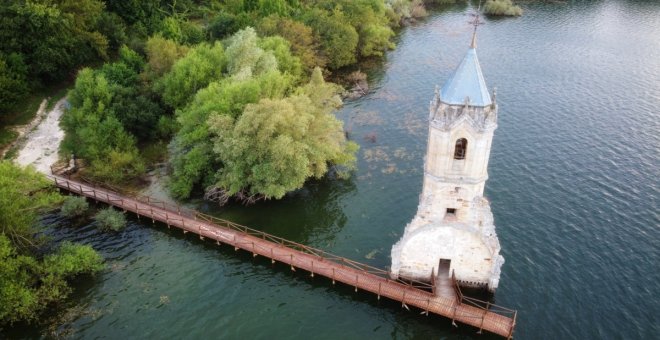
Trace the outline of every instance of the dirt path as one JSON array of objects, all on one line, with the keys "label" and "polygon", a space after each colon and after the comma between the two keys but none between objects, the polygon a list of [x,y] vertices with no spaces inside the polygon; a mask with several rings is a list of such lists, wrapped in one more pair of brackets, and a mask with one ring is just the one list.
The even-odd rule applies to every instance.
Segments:
[{"label": "dirt path", "polygon": [[22,146],[19,151],[14,161],[18,164],[25,166],[31,164],[40,172],[50,174],[50,166],[58,160],[58,152],[59,146],[64,137],[64,132],[59,125],[60,118],[63,112],[66,101],[66,97],[57,102],[52,110],[45,113],[45,117],[32,129],[23,137],[21,142]]}]

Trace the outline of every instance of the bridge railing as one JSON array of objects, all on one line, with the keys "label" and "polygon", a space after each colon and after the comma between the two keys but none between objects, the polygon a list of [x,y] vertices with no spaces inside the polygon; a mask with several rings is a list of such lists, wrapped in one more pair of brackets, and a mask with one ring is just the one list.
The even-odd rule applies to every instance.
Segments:
[{"label": "bridge railing", "polygon": [[[456,294],[456,302],[461,305],[465,305],[477,308],[486,312],[491,312],[511,318],[511,332],[507,338],[512,338],[512,332],[515,326],[517,315],[517,311],[485,301],[463,295],[455,275],[454,271],[452,271],[452,281]],[[484,320],[483,316],[474,315],[473,318],[481,319],[481,324],[483,325]]]},{"label": "bridge railing", "polygon": [[[434,289],[434,284],[414,280],[392,279],[389,271],[378,268],[333,254],[326,251],[288,240],[277,236],[226,220],[196,211],[186,207],[132,192],[104,183],[99,183],[89,178],[79,177],[79,180],[86,183],[85,188],[76,181],[56,176],[49,176],[58,186],[65,187],[70,191],[77,192],[99,200],[105,200],[109,203],[132,208],[125,203],[124,198],[158,208],[173,214],[218,225],[225,228],[244,234],[260,238],[280,245],[361,271],[382,277],[389,281],[397,282],[411,288],[421,289],[432,293]],[[513,310],[484,301],[463,295],[453,272],[452,273],[452,281],[457,295],[455,309],[457,305],[466,305],[476,308],[479,312],[473,313],[473,317],[484,322],[486,312],[491,312],[511,318],[513,322],[511,330],[515,324],[517,312]],[[97,195],[96,187],[102,188],[103,196]],[[136,205],[135,211],[139,213],[141,209]],[[153,217],[154,213],[152,209],[150,215],[143,215]],[[173,221],[171,217],[166,218]],[[67,183],[62,183],[63,179]]]},{"label": "bridge railing", "polygon": [[[91,189],[85,189],[78,184],[78,188],[72,188],[83,194],[88,194],[95,198],[97,193],[93,192],[93,188],[98,187],[118,198],[102,197],[110,202],[115,201],[121,205],[126,206],[120,198],[125,197],[138,202],[159,208],[168,212],[197,220],[201,220],[227,228],[245,234],[264,239],[301,252],[316,256],[368,273],[380,276],[388,280],[395,281],[410,287],[429,291],[433,292],[433,284],[415,280],[408,280],[400,278],[393,279],[388,271],[339,256],[325,251],[292,241],[261,231],[188,208],[175,204],[156,199],[150,196],[140,194],[133,192],[128,192],[124,189],[107,183],[101,183],[87,177],[82,176],[78,176],[79,181],[86,183]],[[75,183],[74,181],[70,181],[66,175],[68,183]],[[57,177],[51,176],[57,183]]]},{"label": "bridge railing", "polygon": [[199,212],[195,212],[197,217],[202,220],[215,224],[253,236],[267,240],[295,250],[322,258],[331,261],[368,273],[380,276],[389,280],[395,281],[414,288],[423,289],[431,292],[433,288],[431,284],[424,282],[412,280],[392,279],[389,271],[378,268],[330,253],[326,251],[295,242],[254,229],[219,218]]}]

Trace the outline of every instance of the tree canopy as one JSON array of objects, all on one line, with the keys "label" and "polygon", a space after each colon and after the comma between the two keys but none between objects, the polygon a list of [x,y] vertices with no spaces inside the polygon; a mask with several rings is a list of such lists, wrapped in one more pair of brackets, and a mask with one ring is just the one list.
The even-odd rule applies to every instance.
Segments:
[{"label": "tree canopy", "polygon": [[[82,68],[69,95],[69,106],[61,121],[66,134],[60,153],[83,158],[87,175],[111,182],[130,180],[144,174],[150,155],[141,151],[156,143],[169,144],[167,152],[172,174],[169,187],[177,197],[188,197],[195,188],[221,187],[233,193],[240,191],[282,198],[282,190],[296,190],[305,179],[318,177],[332,169],[351,168],[348,154],[356,152],[341,133],[342,125],[331,115],[332,109],[323,108],[312,98],[318,94],[304,91],[314,83],[327,85],[316,69],[327,68],[326,73],[353,64],[360,58],[379,56],[393,47],[393,29],[421,5],[420,0],[328,0],[310,1],[288,0],[234,0],[205,3],[189,0],[106,1],[94,0],[10,0],[0,5],[0,37],[8,42],[0,47],[0,108],[9,107],[29,91],[35,77],[43,80],[62,76],[91,61],[112,59],[96,69]],[[283,152],[284,145],[298,150],[288,164],[290,177],[267,183],[265,177],[276,178],[275,158],[293,156]],[[257,137],[270,140],[269,149],[254,149],[259,155],[251,158],[242,153]],[[277,127],[269,133],[248,130],[248,126]],[[306,129],[310,134],[295,135],[289,129]],[[18,31],[31,33],[27,39],[17,39]],[[324,145],[312,143],[316,137],[327,139]],[[241,173],[251,179],[233,179]]]},{"label": "tree canopy", "polygon": [[137,148],[135,137],[128,132],[113,112],[112,108],[117,98],[123,97],[117,93],[125,88],[114,82],[109,82],[103,70],[96,72],[90,69],[83,69],[78,76],[74,89],[69,92],[70,107],[62,119],[62,127],[66,133],[60,149],[66,154],[74,153],[77,157],[85,159],[89,164],[90,175],[114,182],[139,175],[145,170]]},{"label": "tree canopy", "polygon": [[49,181],[31,168],[20,168],[7,161],[1,161],[0,166],[0,325],[21,321],[33,321],[49,306],[66,298],[71,291],[67,281],[79,274],[99,272],[103,267],[102,258],[89,246],[79,245],[66,242],[62,243],[56,251],[37,257],[36,253],[43,253],[42,246],[43,240],[35,237],[40,229],[39,214],[62,202],[63,198]]},{"label": "tree canopy", "polygon": [[237,120],[225,115],[215,115],[210,118],[210,130],[214,138],[214,150],[223,165],[216,173],[216,186],[225,190],[230,196],[244,190],[250,195],[262,195],[266,198],[280,198],[290,191],[301,188],[307,179],[323,177],[328,170],[329,163],[343,168],[341,172],[354,168],[357,145],[346,141],[341,122],[330,113],[342,104],[338,94],[340,90],[336,85],[325,83],[322,77],[320,69],[316,69],[309,84],[299,89],[295,95],[280,99],[263,99],[255,104],[248,104],[243,113]]},{"label": "tree canopy", "polygon": [[31,168],[22,169],[7,161],[0,161],[0,233],[10,239],[12,243],[22,249],[26,249],[36,246],[36,241],[33,236],[38,230],[38,214],[55,205],[62,202],[63,198],[43,176]]}]

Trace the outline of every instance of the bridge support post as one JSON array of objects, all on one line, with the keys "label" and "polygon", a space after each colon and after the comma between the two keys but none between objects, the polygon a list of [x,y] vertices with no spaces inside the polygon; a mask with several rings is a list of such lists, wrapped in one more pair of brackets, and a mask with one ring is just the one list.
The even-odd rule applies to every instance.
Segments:
[{"label": "bridge support post", "polygon": [[485,320],[485,317],[488,311],[490,306],[490,302],[488,301],[487,301],[486,310],[484,312],[484,316],[483,314],[481,322],[478,333],[476,334],[482,334],[483,325]]},{"label": "bridge support post", "polygon": [[313,279],[314,275],[314,262],[312,259],[311,264],[311,268],[310,277],[312,277]]}]

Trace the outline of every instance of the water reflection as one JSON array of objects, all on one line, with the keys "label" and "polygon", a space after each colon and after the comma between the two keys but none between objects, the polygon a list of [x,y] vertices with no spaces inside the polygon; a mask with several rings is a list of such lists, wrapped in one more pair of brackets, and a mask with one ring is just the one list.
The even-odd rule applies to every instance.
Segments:
[{"label": "water reflection", "polygon": [[346,225],[347,217],[343,210],[343,201],[349,196],[355,194],[356,188],[354,178],[343,180],[326,177],[322,179],[309,181],[304,188],[288,194],[284,199],[261,202],[250,206],[245,206],[234,203],[221,208],[209,202],[199,202],[198,209],[206,213],[229,220],[281,237],[297,242],[327,249],[334,243],[336,234]]},{"label": "water reflection", "polygon": [[[504,20],[486,19],[487,24],[480,28],[479,56],[488,86],[497,86],[500,109],[499,126],[494,138],[486,194],[490,199],[505,260],[496,302],[521,311],[515,338],[653,338],[658,332],[659,261],[658,202],[660,195],[660,124],[656,114],[660,101],[660,39],[660,9],[656,2],[612,0],[571,2],[565,4],[527,3],[523,17]],[[78,301],[92,310],[106,310],[101,317],[84,316],[72,322],[79,337],[260,338],[308,338],[311,333],[323,338],[434,338],[474,338],[467,328],[454,329],[450,323],[403,310],[400,306],[343,288],[276,266],[274,270],[260,259],[188,237],[135,221],[125,232],[115,235],[98,234],[94,226],[59,227],[53,236],[90,242],[110,258],[110,269]],[[350,181],[320,180],[282,200],[246,207],[235,205],[220,209],[206,202],[197,202],[199,208],[221,217],[381,267],[389,265],[389,249],[415,212],[421,185],[428,103],[435,85],[441,85],[464,54],[469,43],[469,11],[456,6],[402,31],[397,49],[389,53],[383,65],[362,70],[373,74],[372,92],[359,100],[347,101],[339,116],[348,124],[353,121],[351,136],[361,147],[357,172]],[[372,131],[377,133],[375,141],[363,137]],[[170,303],[161,305],[161,296],[168,296]]]}]

